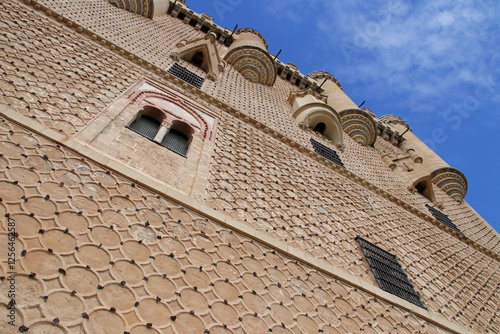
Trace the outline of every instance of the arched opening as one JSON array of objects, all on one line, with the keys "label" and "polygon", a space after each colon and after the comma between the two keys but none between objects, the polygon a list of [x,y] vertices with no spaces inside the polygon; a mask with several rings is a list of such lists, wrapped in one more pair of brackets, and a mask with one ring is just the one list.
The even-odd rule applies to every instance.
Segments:
[{"label": "arched opening", "polygon": [[136,119],[130,124],[129,128],[139,134],[151,140],[153,140],[158,132],[161,124],[158,120],[150,116],[145,115],[141,115],[138,119]]},{"label": "arched opening", "polygon": [[203,69],[202,67],[204,60],[204,56],[203,52],[199,51],[195,53],[194,54],[191,59],[190,62],[191,63],[197,67],[201,69]]},{"label": "arched opening", "polygon": [[415,184],[415,189],[423,196],[427,198],[430,202],[434,203],[437,201],[436,200],[433,189],[432,184],[430,177],[425,177],[427,178],[422,179]]},{"label": "arched opening", "polygon": [[305,126],[310,129],[321,134],[331,140],[334,145],[343,146],[343,135],[342,126],[339,115],[337,113],[334,109],[322,102],[310,102],[299,107],[295,110],[293,115],[300,126]]},{"label": "arched opening", "polygon": [[326,124],[322,122],[319,122],[313,129],[313,131],[317,132],[323,135],[325,133],[326,129]]}]

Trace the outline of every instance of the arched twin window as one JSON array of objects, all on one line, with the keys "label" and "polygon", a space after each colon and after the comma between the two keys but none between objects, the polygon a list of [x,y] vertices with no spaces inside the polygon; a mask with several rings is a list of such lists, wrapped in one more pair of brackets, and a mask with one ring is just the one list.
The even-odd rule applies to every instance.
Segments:
[{"label": "arched twin window", "polygon": [[182,156],[186,157],[189,146],[191,136],[194,131],[188,124],[175,119],[171,125],[164,125],[154,117],[142,114],[139,118],[135,119],[128,127],[128,128],[141,135],[153,141]]}]

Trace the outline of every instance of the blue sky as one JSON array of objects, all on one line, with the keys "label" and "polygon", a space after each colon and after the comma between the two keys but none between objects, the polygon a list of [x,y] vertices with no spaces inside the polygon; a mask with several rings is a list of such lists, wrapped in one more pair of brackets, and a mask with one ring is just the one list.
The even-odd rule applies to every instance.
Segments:
[{"label": "blue sky", "polygon": [[304,75],[319,70],[330,72],[340,81],[347,94],[358,104],[363,102],[378,115],[395,114],[407,121],[415,133],[442,157],[449,165],[462,171],[468,179],[469,187],[466,199],[496,230],[500,231],[500,216],[496,210],[499,198],[500,180],[498,173],[500,162],[498,145],[500,141],[500,39],[500,2],[496,0],[477,1],[467,0],[423,0],[419,1],[379,0],[368,1],[296,0],[186,0],[190,8],[199,13],[205,12],[214,17],[216,23],[232,30],[236,24],[258,30],[267,40],[270,52],[275,54],[282,49],[280,60],[296,64]]}]

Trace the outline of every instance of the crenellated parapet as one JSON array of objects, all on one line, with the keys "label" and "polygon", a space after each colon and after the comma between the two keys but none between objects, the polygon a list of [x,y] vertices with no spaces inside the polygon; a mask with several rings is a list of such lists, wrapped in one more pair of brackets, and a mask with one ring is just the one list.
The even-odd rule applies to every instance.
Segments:
[{"label": "crenellated parapet", "polygon": [[267,44],[262,35],[253,29],[244,28],[237,31],[234,42],[230,45],[228,53],[225,55],[224,60],[239,72],[248,80],[254,83],[258,83],[269,86],[273,86],[276,80],[277,72],[275,62],[267,50]]},{"label": "crenellated parapet", "polygon": [[277,71],[277,75],[282,79],[287,81],[296,86],[300,89],[304,89],[311,88],[315,90],[319,89],[319,84],[313,79],[305,75],[300,72],[296,65],[289,63],[286,64],[278,60],[276,60]]},{"label": "crenellated parapet", "polygon": [[351,137],[360,144],[364,146],[370,146],[374,144],[377,136],[377,124],[373,117],[363,110],[357,109],[348,109],[340,112],[339,114],[341,118],[343,130]]},{"label": "crenellated parapet", "polygon": [[458,202],[461,203],[464,199],[467,192],[468,186],[467,180],[465,176],[462,172],[457,169],[449,167],[451,168],[441,168],[435,171],[431,174],[432,178],[432,182],[439,187]]},{"label": "crenellated parapet", "polygon": [[[170,0],[108,0],[109,3],[117,7],[128,11],[151,19],[156,17],[167,13],[169,9],[170,5]],[[186,1],[179,1],[184,4]]]},{"label": "crenellated parapet", "polygon": [[380,121],[378,122],[377,123],[377,136],[391,143],[392,145],[397,146],[401,137],[399,132],[394,130],[394,129],[387,124]]}]

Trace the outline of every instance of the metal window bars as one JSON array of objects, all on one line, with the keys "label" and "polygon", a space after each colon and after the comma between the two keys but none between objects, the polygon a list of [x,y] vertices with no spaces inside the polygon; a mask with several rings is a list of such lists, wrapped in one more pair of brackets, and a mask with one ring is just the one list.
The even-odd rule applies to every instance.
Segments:
[{"label": "metal window bars", "polygon": [[371,243],[357,235],[356,239],[360,245],[373,274],[380,288],[385,291],[404,299],[411,303],[423,308],[426,309],[419,295],[415,290],[413,285],[409,280],[398,260],[396,256]]}]

